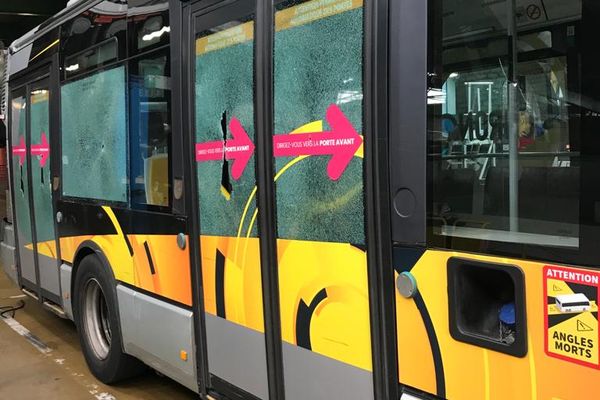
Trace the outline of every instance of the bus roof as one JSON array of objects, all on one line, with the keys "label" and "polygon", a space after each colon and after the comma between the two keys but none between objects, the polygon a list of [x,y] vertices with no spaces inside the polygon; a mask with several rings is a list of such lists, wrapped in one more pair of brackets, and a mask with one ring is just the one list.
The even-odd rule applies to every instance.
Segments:
[{"label": "bus roof", "polygon": [[9,48],[11,55],[17,52],[64,22],[84,11],[103,1],[104,0],[71,0],[64,9],[41,24],[34,28],[12,43]]},{"label": "bus roof", "polygon": [[86,10],[91,9],[95,12],[105,15],[122,15],[126,12],[128,16],[146,14],[150,12],[159,12],[168,9],[168,2],[161,3],[149,6],[137,7],[129,7],[125,4],[121,4],[109,2],[102,0],[70,0],[65,8],[61,11],[13,42],[10,47],[11,54],[14,54],[51,30]]}]

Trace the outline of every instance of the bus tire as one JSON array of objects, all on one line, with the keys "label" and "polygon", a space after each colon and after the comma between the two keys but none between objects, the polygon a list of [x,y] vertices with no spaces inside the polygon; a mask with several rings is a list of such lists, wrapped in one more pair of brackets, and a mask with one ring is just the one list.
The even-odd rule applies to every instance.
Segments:
[{"label": "bus tire", "polygon": [[147,368],[139,360],[123,352],[122,339],[118,313],[116,285],[111,273],[96,255],[88,255],[81,260],[76,274],[74,288],[74,317],[82,350],[89,369],[95,377],[105,384],[112,384],[140,374]]}]

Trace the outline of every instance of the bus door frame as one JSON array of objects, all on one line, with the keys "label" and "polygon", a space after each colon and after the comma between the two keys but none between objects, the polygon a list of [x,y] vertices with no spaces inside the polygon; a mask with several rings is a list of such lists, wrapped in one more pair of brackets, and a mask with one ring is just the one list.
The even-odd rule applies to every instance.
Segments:
[{"label": "bus door frame", "polygon": [[[388,0],[365,0],[364,79],[364,126],[370,134],[365,141],[365,183],[366,224],[372,355],[375,398],[395,400],[399,397],[396,323],[392,257],[392,226],[390,185],[392,181],[388,148],[388,136],[394,127],[390,122],[394,113],[389,113],[390,106],[396,104],[388,93],[397,87],[398,79],[388,79],[391,59],[399,60],[398,49],[390,48],[390,36],[396,33],[401,24],[392,20],[395,2]],[[192,138],[194,107],[193,63],[195,28],[193,24],[195,14],[208,12],[230,4],[236,0],[200,0],[183,3],[178,0],[172,0],[172,25],[182,27],[172,31],[172,53],[174,65],[181,64],[173,70],[174,87],[180,89],[181,95],[173,99],[174,111],[181,110],[183,138],[185,166],[182,176],[190,228],[189,239],[192,274],[197,371],[200,392],[206,395],[210,381],[205,330],[200,247],[197,239],[200,233],[195,174],[195,152]],[[273,179],[273,70],[274,4],[278,2],[256,0],[255,37],[255,109],[257,197],[260,238],[260,261],[263,266],[277,265],[275,191]],[[278,278],[277,268],[263,268],[262,279],[269,395],[271,400],[284,399],[284,390]],[[423,0],[401,0],[396,13],[408,3],[421,3]],[[403,21],[411,19],[405,14]]]},{"label": "bus door frame", "polygon": [[[365,7],[364,48],[364,115],[365,137],[364,180],[367,257],[373,377],[374,399],[399,399],[397,342],[396,325],[394,271],[392,260],[392,221],[390,164],[396,159],[389,151],[391,137],[397,133],[391,123],[397,107],[392,94],[397,88],[396,74],[392,61],[397,59],[395,37],[400,23],[394,13],[398,8],[404,8],[408,2],[420,2],[424,0],[364,0]],[[409,20],[410,16],[403,10],[404,19]]]},{"label": "bus door frame", "polygon": [[[172,20],[181,22],[181,37],[173,36],[172,51],[181,51],[181,68],[177,70],[181,80],[175,82],[181,89],[182,126],[184,133],[184,146],[189,150],[184,154],[186,162],[184,189],[189,219],[190,235],[189,239],[192,274],[194,313],[194,329],[196,340],[197,376],[201,394],[208,394],[210,379],[208,362],[202,285],[200,245],[196,238],[200,238],[199,210],[197,198],[197,182],[195,178],[195,148],[192,134],[194,127],[194,85],[188,84],[194,81],[193,65],[195,50],[195,17],[214,12],[233,3],[238,0],[198,0],[173,7],[179,14]],[[277,265],[275,222],[274,210],[268,204],[274,204],[274,187],[272,183],[272,88],[264,82],[272,82],[272,72],[271,61],[273,29],[273,6],[268,2],[257,0],[255,7],[255,99],[256,163],[257,201],[260,211],[258,218],[261,265]],[[263,302],[269,399],[283,399],[283,365],[281,349],[278,278],[276,268],[264,268],[262,274]]]},{"label": "bus door frame", "polygon": [[[425,250],[427,243],[427,187],[428,183],[427,158],[427,94],[429,81],[436,78],[429,66],[431,62],[428,58],[428,50],[430,43],[428,27],[429,23],[428,7],[430,2],[437,2],[442,0],[402,0],[390,2],[390,13],[389,96],[389,108],[395,110],[389,114],[389,180],[390,188],[388,201],[389,219],[391,226],[392,262],[391,271],[400,272],[413,265],[402,265],[408,254],[418,259]],[[410,393],[410,388],[406,388],[399,382],[400,376],[396,370],[396,384],[400,393]],[[438,381],[438,396],[445,397],[445,388],[443,376]],[[394,344],[397,353],[397,332],[394,328]],[[395,298],[396,294],[394,286],[390,299]],[[398,354],[399,364],[402,364],[402,354]],[[388,275],[387,279],[394,283],[394,277]],[[394,319],[401,317],[394,311]]]}]

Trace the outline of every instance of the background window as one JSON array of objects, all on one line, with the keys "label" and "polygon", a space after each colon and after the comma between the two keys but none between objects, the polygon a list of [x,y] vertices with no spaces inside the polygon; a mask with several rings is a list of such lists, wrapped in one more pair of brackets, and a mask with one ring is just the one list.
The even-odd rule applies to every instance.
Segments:
[{"label": "background window", "polygon": [[106,0],[84,12],[62,27],[62,36],[61,40],[62,52],[65,56],[63,64],[63,71],[65,79],[126,57],[127,45],[126,37],[127,27],[126,17],[127,13],[127,5],[120,0]]},{"label": "background window", "polygon": [[169,43],[170,37],[169,10],[168,1],[162,0],[128,0],[128,20],[130,21],[131,35],[131,46],[130,55],[137,51],[145,51]]},{"label": "background window", "polygon": [[138,204],[162,206],[169,206],[170,196],[170,178],[169,174],[171,137],[171,83],[168,51],[163,51],[129,62],[129,91],[130,111],[129,116],[131,156],[130,166],[131,184],[131,198],[133,204]]},{"label": "background window", "polygon": [[[517,10],[512,11],[508,0],[483,4],[477,0],[432,2],[432,12],[439,16],[432,19],[430,46],[430,77],[428,98],[429,120],[429,167],[432,178],[430,224],[433,235],[446,247],[466,247],[469,239],[578,249],[580,242],[580,155],[582,138],[592,133],[582,130],[581,48],[577,46],[577,37],[580,33],[579,22],[582,18],[581,1],[570,1],[550,6],[542,21],[535,21]],[[514,43],[508,39],[513,35],[518,38]]]},{"label": "background window", "polygon": [[70,57],[66,57],[64,67],[66,77],[90,70],[108,63],[117,60],[118,56],[118,42],[113,39],[109,39],[109,40]]},{"label": "background window", "polygon": [[61,90],[62,156],[63,194],[67,196],[122,202],[127,202],[127,139],[125,89],[125,66],[100,72],[86,78],[65,84]]}]

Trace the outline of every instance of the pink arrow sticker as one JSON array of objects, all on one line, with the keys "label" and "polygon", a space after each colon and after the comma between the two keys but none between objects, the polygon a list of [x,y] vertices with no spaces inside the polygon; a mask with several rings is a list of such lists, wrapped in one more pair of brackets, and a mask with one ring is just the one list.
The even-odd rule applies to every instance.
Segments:
[{"label": "pink arrow sticker", "polygon": [[50,149],[47,140],[45,132],[41,132],[41,144],[36,144],[31,146],[31,155],[36,156],[40,156],[39,161],[41,167],[43,168],[45,165],[49,156]]},{"label": "pink arrow sticker", "polygon": [[26,148],[24,138],[23,136],[20,136],[20,141],[19,145],[13,146],[12,150],[12,154],[15,156],[19,157],[19,165],[21,165],[22,166],[25,160],[26,154]]},{"label": "pink arrow sticker", "polygon": [[231,170],[232,178],[237,181],[242,175],[254,152],[255,147],[238,119],[234,117],[229,124],[229,129],[233,137],[225,142],[221,141],[216,141],[201,143],[196,143],[196,162],[218,161],[223,160],[223,156],[228,160],[233,160]]},{"label": "pink arrow sticker", "polygon": [[332,156],[327,168],[328,175],[331,180],[338,180],[342,175],[362,143],[362,138],[357,132],[338,106],[333,104],[328,107],[326,114],[326,118],[331,128],[331,131],[299,134],[277,135],[274,138],[274,157],[286,157],[328,155]]},{"label": "pink arrow sticker", "polygon": [[227,160],[233,160],[231,171],[233,179],[238,180],[242,175],[254,152],[255,147],[238,119],[234,117],[230,122],[229,127],[232,134],[233,138],[226,141],[225,154]]}]

